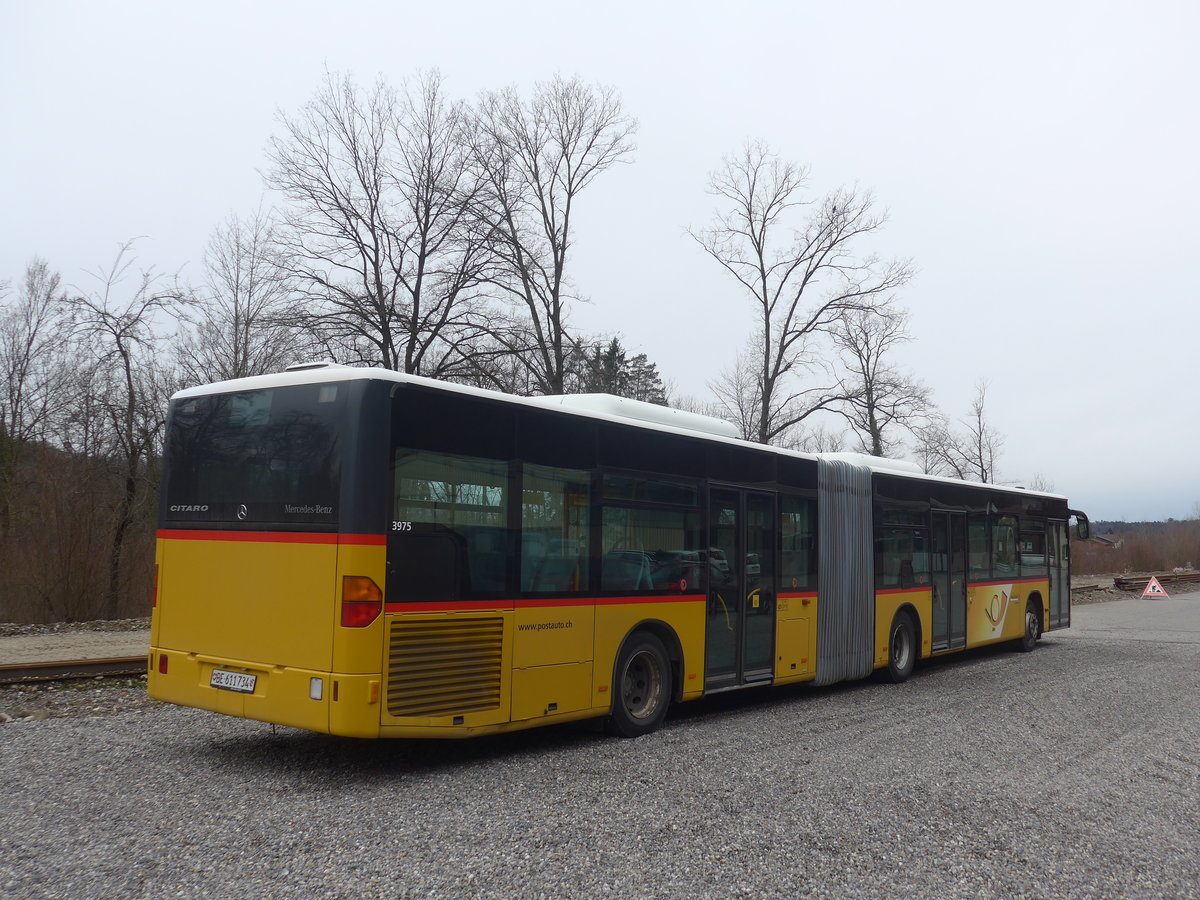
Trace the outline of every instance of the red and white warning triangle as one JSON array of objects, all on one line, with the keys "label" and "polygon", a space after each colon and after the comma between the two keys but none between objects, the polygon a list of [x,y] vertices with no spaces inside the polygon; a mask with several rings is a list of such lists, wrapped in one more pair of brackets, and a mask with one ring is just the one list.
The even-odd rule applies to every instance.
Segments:
[{"label": "red and white warning triangle", "polygon": [[1141,596],[1159,599],[1167,599],[1168,595],[1157,579],[1158,578],[1152,576],[1149,581]]}]

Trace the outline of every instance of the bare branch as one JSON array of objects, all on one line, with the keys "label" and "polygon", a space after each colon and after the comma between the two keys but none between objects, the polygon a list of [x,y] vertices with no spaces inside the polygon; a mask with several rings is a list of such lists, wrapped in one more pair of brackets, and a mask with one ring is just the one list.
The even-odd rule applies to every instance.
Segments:
[{"label": "bare branch", "polygon": [[488,236],[493,262],[485,281],[524,311],[530,351],[520,356],[538,393],[562,393],[565,385],[567,356],[573,342],[568,333],[569,294],[566,264],[573,239],[574,209],[579,193],[601,173],[630,155],[636,122],[623,113],[618,95],[611,88],[587,86],[579,79],[556,78],[548,84],[538,84],[528,102],[512,88],[482,94],[475,110],[473,156],[481,187],[474,206]]},{"label": "bare branch", "polygon": [[194,309],[184,312],[184,324],[177,341],[177,350],[185,379],[193,384],[211,382],[277,371],[302,355],[306,339],[294,325],[300,317],[293,302],[293,284],[279,258],[275,242],[274,223],[261,208],[247,221],[232,216],[212,233],[204,255],[206,282],[202,288],[191,291]]},{"label": "bare branch", "polygon": [[294,117],[281,116],[284,133],[271,141],[272,168],[267,182],[287,200],[283,221],[276,234],[287,271],[300,287],[305,313],[300,320],[334,356],[418,374],[446,377],[462,364],[463,335],[481,334],[486,320],[479,300],[486,245],[471,215],[476,185],[468,165],[465,109],[445,99],[439,73],[427,72],[398,92],[381,80],[369,91],[361,91],[348,76],[328,75],[319,93]]},{"label": "bare branch", "polygon": [[928,389],[910,374],[901,371],[886,360],[894,347],[911,339],[907,331],[908,313],[886,302],[872,309],[855,310],[844,315],[831,335],[840,352],[846,373],[841,382],[845,401],[836,409],[854,431],[863,452],[878,456],[892,455],[900,441],[890,436],[897,428],[911,432],[928,422],[932,404]]},{"label": "bare branch", "polygon": [[[912,278],[912,264],[897,260],[885,262],[873,256],[861,258],[854,253],[858,240],[881,229],[887,218],[875,210],[873,196],[842,188],[816,202],[803,196],[808,170],[783,161],[763,143],[748,143],[739,155],[725,158],[723,168],[711,176],[710,191],[721,201],[711,227],[691,234],[704,251],[737,281],[751,301],[757,318],[754,357],[757,370],[752,384],[736,368],[722,400],[733,416],[754,429],[747,437],[764,443],[773,442],[809,416],[847,400],[846,385],[836,378],[829,386],[789,390],[786,381],[823,370],[819,345],[847,315],[879,307]],[[788,216],[802,207],[812,207],[803,226],[799,231],[787,231]],[[758,408],[752,417],[746,414],[747,390],[755,397]],[[742,358],[737,367],[744,369],[750,361]]]},{"label": "bare branch", "polygon": [[90,407],[99,413],[88,425],[99,430],[101,439],[93,443],[89,433],[82,436],[91,451],[118,461],[123,486],[115,509],[105,612],[112,617],[119,607],[124,546],[138,506],[148,496],[146,471],[160,444],[165,421],[165,388],[169,380],[162,376],[156,352],[161,339],[155,331],[155,315],[173,309],[179,298],[177,291],[163,287],[162,279],[151,270],[137,270],[132,240],[121,245],[110,268],[97,270],[98,288],[66,299],[66,304],[72,312],[80,347],[90,352],[92,365],[79,366],[82,391]]},{"label": "bare branch", "polygon": [[1004,443],[1003,436],[993,427],[988,419],[986,409],[987,382],[983,380],[976,383],[976,393],[969,416],[959,422],[964,430],[957,431],[939,417],[932,419],[929,424],[915,429],[918,457],[926,472],[933,474],[949,474],[961,479],[992,483],[997,481],[997,462]]}]

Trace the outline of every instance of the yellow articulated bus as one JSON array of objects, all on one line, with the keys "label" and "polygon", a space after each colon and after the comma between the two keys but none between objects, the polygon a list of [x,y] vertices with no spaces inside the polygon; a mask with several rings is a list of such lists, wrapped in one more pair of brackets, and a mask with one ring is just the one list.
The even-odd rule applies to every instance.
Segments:
[{"label": "yellow articulated bus", "polygon": [[909,464],[850,454],[809,455],[746,443],[722,421],[605,395],[522,398],[380,370],[312,363],[280,373],[183,390],[172,397],[165,453],[149,668],[149,694],[174,703],[331,734],[364,737],[462,737],[602,716],[626,738],[659,727],[671,703],[753,685],[842,681],[877,673],[894,682],[908,678],[917,660],[1002,640],[1031,650],[1043,631],[1070,625],[1068,519],[1087,520],[1061,496],[925,476]]}]

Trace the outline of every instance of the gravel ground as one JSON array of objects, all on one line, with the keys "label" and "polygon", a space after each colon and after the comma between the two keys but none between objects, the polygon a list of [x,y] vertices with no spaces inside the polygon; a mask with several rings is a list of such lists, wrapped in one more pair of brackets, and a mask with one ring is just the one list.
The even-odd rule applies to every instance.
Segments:
[{"label": "gravel ground", "polygon": [[83,622],[66,622],[31,624],[0,623],[0,637],[25,635],[58,634],[67,634],[98,631],[105,632],[126,632],[146,630],[150,627],[150,616],[138,618],[113,620],[99,620]]},{"label": "gravel ground", "polygon": [[98,677],[58,682],[31,682],[22,684],[0,685],[0,724],[66,717],[86,717],[124,714],[133,710],[154,707],[162,708],[162,704],[149,698],[146,692],[146,676],[135,677]]},{"label": "gravel ground", "polygon": [[1181,599],[1098,604],[1077,609],[1072,631],[1047,635],[1033,655],[986,649],[924,666],[906,685],[855,684],[725,695],[677,709],[661,732],[631,742],[607,738],[586,728],[564,727],[467,742],[360,742],[304,733],[133,699],[137,679],[62,688],[64,714],[0,726],[0,895],[6,898],[711,897],[1200,897],[1200,597],[1200,592]]}]

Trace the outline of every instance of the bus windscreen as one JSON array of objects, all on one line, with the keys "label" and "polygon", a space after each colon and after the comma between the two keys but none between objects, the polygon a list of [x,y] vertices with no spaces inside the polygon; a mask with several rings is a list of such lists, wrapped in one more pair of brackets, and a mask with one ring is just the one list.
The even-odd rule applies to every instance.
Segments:
[{"label": "bus windscreen", "polygon": [[315,384],[183,398],[173,401],[165,449],[168,477],[163,500],[163,520],[173,525],[227,523],[244,527],[313,526],[337,524],[340,474],[339,430],[345,406],[345,386]]}]

